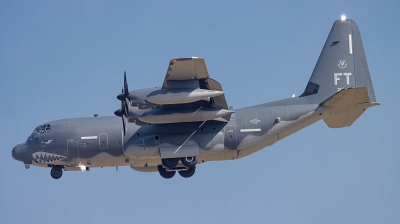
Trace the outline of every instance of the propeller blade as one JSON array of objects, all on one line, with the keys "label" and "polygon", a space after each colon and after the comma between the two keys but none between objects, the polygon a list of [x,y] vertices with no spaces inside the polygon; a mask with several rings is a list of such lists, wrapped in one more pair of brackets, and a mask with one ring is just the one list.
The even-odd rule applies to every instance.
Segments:
[{"label": "propeller blade", "polygon": [[124,71],[124,92],[126,99],[127,97],[129,101],[130,99],[128,87],[128,85],[126,77],[126,71]]},{"label": "propeller blade", "polygon": [[128,117],[129,117],[129,103],[127,102],[129,102],[126,98],[124,101],[124,108],[125,116]]},{"label": "propeller blade", "polygon": [[122,116],[123,129],[124,137],[126,133],[126,118],[124,114]]},{"label": "propeller blade", "polygon": [[121,117],[122,119],[124,136],[126,134],[127,128],[126,123],[129,116],[129,108],[130,98],[128,86],[126,76],[126,71],[124,71],[124,85],[121,92],[122,93],[117,96],[117,99],[121,101],[121,109],[116,110],[114,113],[115,115]]},{"label": "propeller blade", "polygon": [[[114,114],[119,117],[122,117],[123,114],[125,114],[124,107],[125,106],[122,100],[125,100],[122,98],[121,103],[121,108],[115,111]],[[118,98],[122,95],[123,98],[123,95],[121,94],[120,93],[117,97]],[[122,89],[122,93],[123,93],[123,87]]]}]

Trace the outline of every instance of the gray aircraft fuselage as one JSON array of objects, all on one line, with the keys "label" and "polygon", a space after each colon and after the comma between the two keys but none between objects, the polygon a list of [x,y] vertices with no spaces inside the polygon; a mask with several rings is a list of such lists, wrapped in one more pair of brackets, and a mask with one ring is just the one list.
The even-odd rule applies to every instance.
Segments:
[{"label": "gray aircraft fuselage", "polygon": [[[227,160],[237,159],[250,154],[267,146],[286,136],[283,132],[297,125],[297,129],[289,132],[292,133],[324,117],[321,113],[324,109],[317,104],[306,104],[302,105],[272,106],[260,106],[240,109],[235,111],[229,122],[222,120],[213,120],[207,121],[199,128],[202,122],[162,124],[154,124],[139,126],[132,123],[128,123],[126,135],[122,132],[120,117],[94,117],[58,120],[46,123],[43,126],[50,125],[50,129],[42,133],[35,131],[26,142],[16,146],[13,150],[12,154],[14,158],[25,163],[46,167],[50,164],[57,164],[72,167],[81,165],[91,167],[124,166],[128,165],[135,169],[142,171],[157,171],[157,166],[161,164],[159,146],[180,145],[194,132],[195,132],[185,144],[198,144],[200,149],[199,163],[210,161]],[[39,164],[31,155],[36,152],[48,153],[48,158],[41,157],[38,153]],[[51,154],[65,156],[65,159],[58,161],[52,161]],[[126,156],[124,146],[134,148]]]}]

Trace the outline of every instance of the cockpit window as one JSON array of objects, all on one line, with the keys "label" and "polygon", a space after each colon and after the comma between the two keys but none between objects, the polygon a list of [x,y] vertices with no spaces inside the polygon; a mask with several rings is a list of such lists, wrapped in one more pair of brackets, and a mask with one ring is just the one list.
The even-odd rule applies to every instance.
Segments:
[{"label": "cockpit window", "polygon": [[40,134],[49,133],[50,131],[50,124],[44,124],[40,126],[39,126],[35,129],[34,133]]}]

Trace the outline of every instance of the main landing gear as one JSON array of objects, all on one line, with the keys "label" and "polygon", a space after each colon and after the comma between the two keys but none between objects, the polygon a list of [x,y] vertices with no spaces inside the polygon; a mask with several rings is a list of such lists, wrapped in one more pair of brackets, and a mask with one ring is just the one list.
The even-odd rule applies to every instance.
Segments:
[{"label": "main landing gear", "polygon": [[[197,157],[185,157],[183,158],[174,158],[162,159],[162,162],[163,166],[161,165],[158,166],[158,170],[160,174],[163,178],[168,179],[172,178],[176,173],[177,171],[183,178],[188,178],[194,175],[196,169]],[[183,165],[183,167],[177,167],[177,166],[180,160]]]},{"label": "main landing gear", "polygon": [[55,179],[57,179],[61,178],[61,177],[63,173],[62,167],[57,166],[53,166],[51,170],[51,174],[50,172],[51,176]]}]

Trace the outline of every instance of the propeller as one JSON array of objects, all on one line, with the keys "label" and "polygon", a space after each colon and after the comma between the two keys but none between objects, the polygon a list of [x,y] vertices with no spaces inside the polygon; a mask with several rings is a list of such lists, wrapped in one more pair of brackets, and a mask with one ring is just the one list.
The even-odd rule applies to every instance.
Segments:
[{"label": "propeller", "polygon": [[129,115],[129,106],[130,98],[127,81],[126,76],[126,70],[124,73],[124,86],[122,89],[122,93],[117,96],[117,99],[121,101],[121,109],[116,110],[114,113],[117,116],[122,118],[123,128],[124,134],[125,136],[126,128],[126,121]]}]

